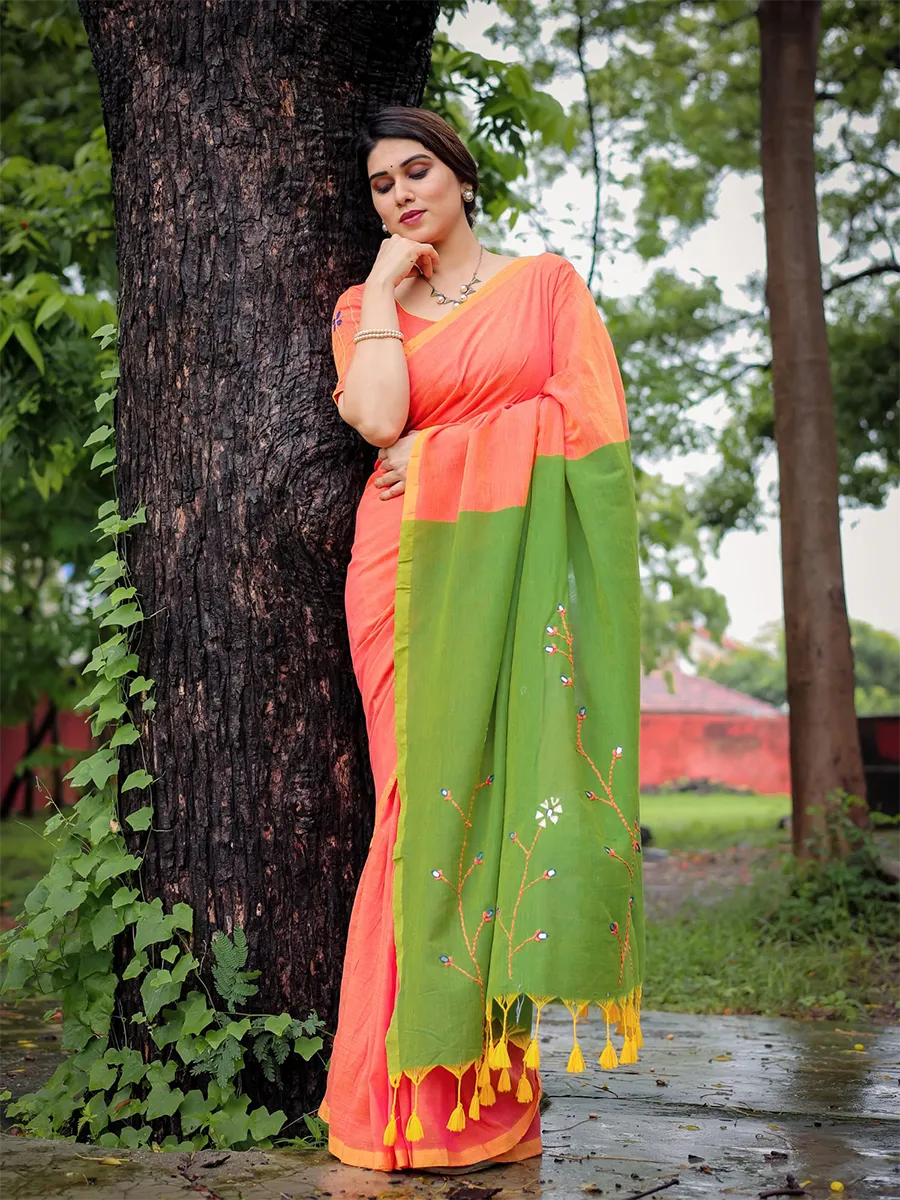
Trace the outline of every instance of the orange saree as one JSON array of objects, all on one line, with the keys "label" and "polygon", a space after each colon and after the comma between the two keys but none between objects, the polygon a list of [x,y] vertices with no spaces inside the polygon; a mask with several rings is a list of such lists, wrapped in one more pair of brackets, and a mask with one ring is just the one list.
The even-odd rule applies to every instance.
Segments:
[{"label": "orange saree", "polygon": [[[409,724],[399,718],[398,693],[408,707],[409,617],[404,573],[413,518],[432,528],[463,507],[487,514],[516,512],[525,503],[532,463],[538,453],[590,465],[599,450],[605,479],[614,481],[624,522],[613,548],[625,566],[604,571],[624,582],[627,621],[636,615],[637,572],[624,398],[611,346],[587,289],[565,258],[547,253],[513,261],[485,282],[466,302],[435,322],[416,317],[397,305],[410,379],[410,411],[405,433],[418,430],[403,495],[382,502],[373,471],[359,505],[344,598],[353,664],[364,706],[377,802],[374,832],[352,910],[326,1094],[318,1113],[329,1125],[329,1150],[346,1164],[384,1171],[466,1165],[488,1158],[511,1162],[541,1154],[539,1052],[531,1031],[532,1001],[539,1007],[558,995],[570,1008],[577,1039],[568,1070],[584,1070],[575,1027],[593,999],[626,1037],[620,1061],[634,1062],[639,1039],[640,963],[643,953],[636,807],[637,705],[636,636],[619,637],[628,695],[617,694],[612,728],[602,727],[614,749],[607,784],[584,749],[580,707],[572,761],[587,760],[601,784],[582,793],[583,821],[599,820],[600,801],[615,810],[619,842],[605,829],[603,872],[611,856],[621,876],[605,893],[613,921],[596,922],[606,941],[583,940],[592,964],[609,951],[615,968],[585,970],[575,954],[564,968],[548,956],[567,936],[550,923],[552,938],[541,962],[523,982],[501,989],[502,1033],[478,1013],[497,996],[479,965],[475,945],[481,936],[485,951],[505,909],[475,905],[481,920],[474,942],[462,908],[462,846],[457,897],[463,939],[408,896],[402,931],[398,922],[400,869],[450,883],[413,840],[402,854],[398,834],[409,823],[406,802]],[[340,295],[331,318],[338,398],[354,349],[363,285],[355,285]],[[439,979],[481,987],[481,1000],[464,998],[465,1012],[441,1009],[442,983],[419,985],[416,972],[455,967]],[[568,863],[561,847],[559,868],[543,871],[562,902],[569,873],[577,900],[584,897],[583,879],[600,878],[592,864]],[[546,844],[562,812],[576,821],[568,790],[564,802],[536,812]],[[475,833],[474,794],[494,781],[493,768],[475,787],[467,818],[446,787],[438,793]],[[489,553],[481,580],[475,554],[465,560],[473,588],[491,588],[496,556]],[[562,603],[552,611],[566,630],[568,660],[573,662],[572,630],[582,628]],[[472,961],[467,972],[433,936],[466,945]],[[440,1049],[427,1050],[433,987],[434,1021],[445,1040]],[[585,667],[590,643],[600,641],[590,615],[583,618]],[[619,1061],[609,1040],[600,1065],[611,1068]],[[538,631],[541,641],[564,639],[555,625]],[[478,755],[487,725],[487,709],[475,728]],[[618,610],[597,594],[607,624]],[[420,938],[404,975],[402,945],[412,946]],[[496,961],[513,964],[513,937]],[[533,947],[551,936],[541,928],[526,941]],[[434,761],[448,759],[436,733]],[[470,1050],[487,1028],[484,1053]],[[536,563],[552,559],[535,541]],[[574,689],[575,670],[556,678]],[[503,532],[503,544],[517,545],[518,534]],[[592,675],[584,673],[576,686],[589,689]],[[420,541],[419,557],[427,562],[430,550]],[[425,795],[410,782],[415,805]],[[586,840],[569,824],[574,845]],[[490,679],[485,693],[496,716]],[[547,524],[547,547],[556,538]],[[434,730],[446,728],[439,712]]]}]

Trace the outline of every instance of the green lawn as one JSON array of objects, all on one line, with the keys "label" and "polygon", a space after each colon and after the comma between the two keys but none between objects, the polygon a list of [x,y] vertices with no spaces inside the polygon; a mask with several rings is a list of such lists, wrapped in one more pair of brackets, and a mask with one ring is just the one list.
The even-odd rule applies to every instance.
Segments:
[{"label": "green lawn", "polygon": [[786,834],[778,828],[779,819],[790,814],[792,801],[788,795],[737,795],[716,793],[705,795],[678,792],[641,796],[641,824],[651,829],[652,845],[668,849],[720,849],[744,840],[760,846],[785,841]]},{"label": "green lawn", "polygon": [[46,839],[43,835],[44,816],[28,819],[12,817],[0,824],[0,912],[4,918],[15,917],[20,912],[27,894],[49,868],[57,835]]}]

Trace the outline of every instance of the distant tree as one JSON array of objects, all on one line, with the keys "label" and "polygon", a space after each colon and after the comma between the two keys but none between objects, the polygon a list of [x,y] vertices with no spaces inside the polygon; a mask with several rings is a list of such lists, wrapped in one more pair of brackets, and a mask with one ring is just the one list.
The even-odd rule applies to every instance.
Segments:
[{"label": "distant tree", "polygon": [[[753,643],[705,659],[698,664],[699,673],[724,685],[778,706],[787,702],[784,629],[780,621],[769,625]],[[900,714],[900,640],[889,632],[878,630],[866,622],[851,619],[850,623],[854,662],[855,706],[857,715]]]}]

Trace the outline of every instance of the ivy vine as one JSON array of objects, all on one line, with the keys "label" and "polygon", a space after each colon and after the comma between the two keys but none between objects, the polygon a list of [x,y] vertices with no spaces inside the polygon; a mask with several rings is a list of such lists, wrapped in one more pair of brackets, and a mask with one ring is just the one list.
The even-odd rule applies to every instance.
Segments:
[{"label": "ivy vine", "polygon": [[[123,518],[117,497],[99,506],[97,532],[114,547],[92,562],[89,598],[101,640],[82,672],[97,681],[75,707],[90,713],[92,735],[106,739],[65,776],[82,793],[72,809],[55,813],[44,825],[45,836],[60,834],[50,869],[29,894],[15,928],[0,936],[0,950],[6,969],[2,993],[34,993],[61,999],[63,1022],[62,1049],[68,1054],[45,1085],[5,1106],[24,1133],[47,1137],[88,1137],[101,1146],[194,1150],[206,1147],[241,1149],[279,1145],[309,1147],[325,1145],[328,1129],[315,1113],[303,1114],[306,1134],[287,1138],[285,1113],[252,1106],[242,1087],[242,1071],[250,1055],[273,1083],[291,1055],[306,1061],[322,1052],[324,1024],[313,1011],[307,1019],[245,1012],[242,1007],[257,991],[257,971],[246,970],[247,942],[239,926],[231,937],[219,930],[212,937],[212,990],[201,977],[192,947],[193,910],[182,902],[165,912],[161,898],[146,899],[141,883],[142,855],[128,852],[118,808],[118,794],[134,790],[145,793],[148,802],[124,818],[131,831],[153,835],[152,775],[142,767],[118,783],[119,749],[141,740],[131,714],[138,705],[145,714],[155,709],[154,680],[138,674],[138,659],[128,640],[144,619],[122,550],[122,540],[135,525],[147,522],[145,506]],[[147,1026],[157,1052],[150,1061],[129,1043],[129,1025],[114,1009],[119,980],[114,963],[114,942],[128,929],[134,953],[122,971],[122,979],[138,979],[143,1008],[129,1022]],[[114,426],[104,422],[91,433],[84,446],[97,445],[90,467],[105,475],[116,470]],[[114,399],[119,367],[116,361],[99,376],[108,383],[95,402],[98,414]],[[94,333],[102,352],[117,345],[117,326],[108,323]],[[158,1129],[171,1130],[157,1141]]]}]

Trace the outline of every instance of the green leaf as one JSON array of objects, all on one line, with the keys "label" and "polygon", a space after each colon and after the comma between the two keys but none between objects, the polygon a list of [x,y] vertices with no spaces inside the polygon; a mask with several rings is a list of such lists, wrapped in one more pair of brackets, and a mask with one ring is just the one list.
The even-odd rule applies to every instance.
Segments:
[{"label": "green leaf", "polygon": [[212,1021],[214,1017],[213,1011],[208,1007],[205,995],[201,992],[195,991],[190,993],[183,1003],[184,1007],[184,1021],[182,1032],[184,1036],[201,1033]]},{"label": "green leaf", "polygon": [[111,899],[112,908],[119,908],[129,904],[139,895],[139,889],[123,885],[116,890]]},{"label": "green leaf", "polygon": [[58,312],[65,307],[67,300],[67,295],[61,291],[48,296],[38,310],[33,322],[33,328],[36,330],[45,322]]},{"label": "green leaf", "polygon": [[108,697],[99,704],[93,723],[97,726],[101,728],[110,722],[118,720],[127,710],[126,705],[114,697]]},{"label": "green leaf", "polygon": [[120,1075],[120,1086],[124,1086],[141,1081],[145,1076],[147,1069],[147,1065],[143,1060],[139,1051],[126,1047],[121,1050],[120,1054],[122,1065]]},{"label": "green leaf", "polygon": [[162,907],[162,900],[157,896],[154,900],[142,906],[142,912],[138,920],[134,936],[134,948],[137,953],[152,944],[170,939],[176,921],[173,915],[164,915]]},{"label": "green leaf", "polygon": [[110,944],[115,936],[125,928],[124,914],[119,910],[109,907],[103,907],[94,917],[91,922],[91,936],[96,949],[100,949]]},{"label": "green leaf", "polygon": [[137,589],[133,586],[119,586],[113,590],[109,597],[111,603],[118,604],[135,596]]},{"label": "green leaf", "polygon": [[110,749],[116,749],[123,745],[131,745],[140,739],[140,732],[137,727],[132,724],[124,724],[118,727],[109,743]]},{"label": "green leaf", "polygon": [[96,452],[93,456],[89,468],[93,469],[102,464],[112,462],[116,457],[116,449],[115,445],[108,445]]},{"label": "green leaf", "polygon": [[249,1123],[249,1133],[256,1142],[275,1135],[280,1131],[286,1120],[286,1114],[280,1109],[270,1114],[265,1107],[259,1107],[250,1112]]},{"label": "green leaf", "polygon": [[136,977],[146,970],[149,964],[148,958],[146,952],[142,951],[132,957],[123,972],[122,979],[130,979]]},{"label": "green leaf", "polygon": [[125,655],[119,660],[109,665],[106,674],[111,678],[118,679],[130,672],[137,669],[138,663],[138,658],[136,654]]},{"label": "green leaf", "polygon": [[[154,782],[153,778],[144,768],[130,773],[120,787],[122,792],[138,788],[145,788]],[[149,811],[152,817],[152,806],[147,809],[143,808],[138,812],[144,812]],[[147,822],[149,824],[150,817],[148,815]],[[135,826],[135,828],[140,828],[143,826]],[[127,820],[131,823],[130,816]]]},{"label": "green leaf", "polygon": [[283,1035],[292,1022],[293,1018],[287,1012],[282,1014],[269,1016],[264,1021],[263,1028],[279,1037]]},{"label": "green leaf", "polygon": [[59,917],[77,909],[83,901],[89,890],[89,884],[80,881],[74,883],[69,887],[56,887],[51,890],[46,901],[46,908]]},{"label": "green leaf", "polygon": [[203,1092],[198,1089],[192,1089],[186,1093],[179,1110],[182,1132],[186,1134],[192,1133],[199,1128],[204,1127],[208,1124],[209,1112],[209,1103]]},{"label": "green leaf", "polygon": [[308,1062],[312,1055],[322,1048],[324,1043],[321,1037],[317,1036],[315,1037],[298,1037],[294,1043],[294,1051]]},{"label": "green leaf", "polygon": [[193,928],[193,911],[189,905],[183,902],[176,902],[172,909],[173,927],[191,933]]},{"label": "green leaf", "polygon": [[103,789],[110,779],[118,773],[118,758],[105,749],[88,756],[77,763],[75,767],[66,774],[65,778],[71,781],[74,787],[83,788],[92,781],[97,788]]},{"label": "green leaf", "polygon": [[113,427],[106,424],[103,424],[94,430],[83,444],[85,449],[95,443],[106,441],[114,432]]},{"label": "green leaf", "polygon": [[170,970],[163,968],[157,968],[149,971],[141,984],[140,991],[148,1018],[152,1019],[164,1006],[172,1003],[177,1000],[181,993],[182,985],[173,980]]},{"label": "green leaf", "polygon": [[100,622],[100,627],[116,625],[126,628],[144,620],[143,615],[135,603],[126,603],[109,612]]},{"label": "green leaf", "polygon": [[96,1092],[106,1090],[114,1085],[117,1079],[118,1071],[100,1058],[93,1065],[90,1072],[88,1086],[89,1090]]},{"label": "green leaf", "polygon": [[183,1094],[180,1090],[171,1088],[165,1083],[153,1085],[147,1098],[145,1113],[146,1120],[153,1120],[163,1116],[172,1116],[178,1109],[183,1099]]},{"label": "green leaf", "polygon": [[108,859],[98,868],[94,878],[95,886],[111,878],[139,868],[143,858],[134,855],[116,854]]},{"label": "green leaf", "polygon": [[132,828],[138,831],[143,831],[150,827],[152,821],[153,807],[148,805],[127,816],[126,821]]},{"label": "green leaf", "polygon": [[36,365],[41,375],[45,375],[45,368],[43,356],[28,324],[17,320],[12,327],[12,333],[22,348]]},{"label": "green leaf", "polygon": [[141,675],[135,678],[131,683],[129,689],[129,696],[133,696],[142,692],[148,691],[153,687],[154,681]]}]

